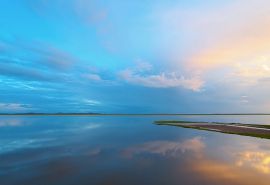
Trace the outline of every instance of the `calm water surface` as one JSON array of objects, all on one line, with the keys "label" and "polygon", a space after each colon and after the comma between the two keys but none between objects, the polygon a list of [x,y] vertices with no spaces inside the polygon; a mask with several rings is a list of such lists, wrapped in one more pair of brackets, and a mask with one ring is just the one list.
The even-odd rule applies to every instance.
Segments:
[{"label": "calm water surface", "polygon": [[81,117],[77,116],[71,117],[36,117],[2,116],[0,120],[0,185],[117,185],[139,185],[146,184],[165,185],[194,184],[207,185],[211,184],[230,185],[234,184],[245,185],[254,184],[269,185],[270,179],[270,140],[261,139],[242,136],[224,134],[174,127],[153,125],[154,120],[185,120],[204,121],[237,122],[260,124],[270,124],[270,116],[182,116],[166,117],[162,116],[142,117]]}]

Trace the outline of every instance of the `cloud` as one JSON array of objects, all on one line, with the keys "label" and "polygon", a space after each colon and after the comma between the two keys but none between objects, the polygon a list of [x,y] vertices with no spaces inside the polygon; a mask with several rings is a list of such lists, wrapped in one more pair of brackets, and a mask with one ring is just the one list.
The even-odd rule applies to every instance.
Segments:
[{"label": "cloud", "polygon": [[[41,16],[48,18],[56,18],[51,16],[56,14],[58,19],[63,20],[69,19],[69,16],[73,16],[77,21],[81,21],[76,23],[82,23],[89,26],[90,25],[95,25],[99,31],[103,29],[105,29],[106,24],[102,24],[107,21],[108,15],[109,14],[106,4],[101,1],[93,0],[75,0],[67,1],[59,0],[55,0],[52,2],[41,0],[28,0],[28,4],[31,9],[36,13]],[[64,6],[66,7],[64,11],[63,10],[62,7]]]},{"label": "cloud", "polygon": [[[239,0],[230,5],[211,12],[206,14],[200,19],[201,21],[205,18],[209,18],[207,22],[204,24],[205,34],[209,33],[214,35],[215,39],[207,44],[206,47],[202,48],[191,57],[191,62],[194,67],[197,66],[203,70],[209,70],[214,69],[228,65],[232,65],[252,60],[257,57],[261,57],[263,54],[267,54],[270,46],[269,41],[269,36],[270,26],[268,25],[269,19],[266,15],[269,11],[269,2],[264,0],[258,1],[251,1],[247,4],[246,1]],[[227,17],[223,16],[218,19],[215,18],[221,13],[223,15],[227,15]],[[217,26],[218,23],[221,26]],[[256,64],[256,61],[252,62]]]},{"label": "cloud", "polygon": [[34,81],[42,81],[55,82],[59,81],[66,80],[68,76],[67,72],[72,67],[75,61],[80,61],[74,57],[70,54],[66,52],[52,46],[39,42],[28,42],[17,39],[18,40],[6,41],[1,41],[6,45],[4,52],[0,53],[0,75],[10,77],[21,78],[19,79]]},{"label": "cloud", "polygon": [[8,48],[8,47],[4,42],[0,40],[0,53],[1,53],[5,52]]},{"label": "cloud", "polygon": [[107,20],[108,16],[108,11],[105,5],[101,1],[91,0],[93,1],[81,0],[76,0],[78,1],[74,1],[74,5],[73,7],[77,15],[84,19],[85,22],[89,24],[97,24],[97,25]]},{"label": "cloud", "polygon": [[0,40],[0,43],[3,43],[5,50],[5,52],[1,53],[1,59],[9,59],[15,61],[12,63],[31,64],[36,65],[44,68],[45,67],[49,68],[53,70],[65,70],[71,67],[79,59],[77,59],[69,53],[44,42],[28,41],[20,39],[14,39],[8,41]]},{"label": "cloud", "polygon": [[83,76],[91,81],[99,82],[103,81],[101,77],[97,74],[87,74],[83,75]]},{"label": "cloud", "polygon": [[[116,86],[120,84],[115,80],[115,78],[111,72],[108,75],[108,72],[99,72],[101,71],[93,73],[92,72],[88,72],[84,74],[81,75],[82,79],[82,80],[86,80],[85,83],[88,84],[96,85],[107,86]],[[106,78],[102,77],[105,76],[106,76]]]},{"label": "cloud", "polygon": [[[28,41],[22,40],[17,39],[17,40],[10,41],[9,44],[13,49],[10,50],[10,54],[13,54],[15,58],[16,57],[22,60],[27,60],[33,62],[31,63],[36,63],[42,67],[46,67],[53,70],[60,71],[64,71],[72,67],[75,62],[78,62],[78,59],[73,56],[69,53],[54,46],[46,43],[44,42]],[[27,53],[27,57],[22,56],[21,53]]]},{"label": "cloud", "polygon": [[153,66],[149,63],[141,59],[137,59],[136,61],[136,65],[133,70],[139,72],[151,71],[153,68]]},{"label": "cloud", "polygon": [[254,59],[247,60],[245,63],[239,63],[235,64],[233,70],[232,68],[232,72],[228,75],[228,78],[235,78],[239,79],[243,82],[248,83],[246,84],[252,85],[264,80],[265,79],[270,78],[270,68],[269,70],[270,62],[270,57],[261,56]]},{"label": "cloud", "polygon": [[[24,5],[18,3],[18,13],[23,19],[17,19],[7,11],[3,11],[3,17],[10,21],[10,26],[3,33],[7,32],[7,38],[14,34],[22,38],[29,38],[29,40],[17,39],[0,40],[0,72],[2,81],[11,80],[21,82],[21,87],[17,86],[17,90],[29,89],[27,93],[35,86],[22,86],[26,82],[40,82],[44,88],[51,85],[60,94],[49,94],[49,96],[61,96],[63,91],[69,91],[66,96],[78,95],[83,97],[88,91],[96,95],[90,98],[105,99],[113,104],[118,104],[114,98],[120,93],[124,95],[123,99],[130,100],[119,104],[136,104],[130,94],[118,87],[104,88],[109,85],[121,84],[123,88],[133,89],[142,92],[152,92],[153,99],[160,99],[162,88],[166,88],[166,94],[175,93],[171,96],[171,102],[164,102],[163,108],[179,109],[171,106],[175,99],[190,105],[187,111],[201,110],[197,102],[208,102],[207,106],[215,111],[217,106],[221,109],[232,107],[236,110],[235,101],[242,108],[238,110],[262,109],[262,101],[255,104],[253,99],[267,99],[266,95],[262,98],[261,94],[270,92],[267,82],[270,78],[269,71],[270,66],[269,41],[270,28],[268,24],[270,7],[268,0],[250,1],[239,0],[231,1],[210,1],[193,3],[180,1],[167,2],[163,1],[148,1],[145,5],[139,2],[124,1],[108,2],[93,0],[57,0],[53,1],[41,0],[27,0]],[[93,63],[104,68],[109,71],[86,71],[87,67]],[[149,63],[139,59],[134,67],[129,63],[138,57],[145,58]],[[187,91],[177,91],[182,88],[194,91],[204,91],[201,93],[194,93]],[[238,98],[247,92],[249,99]],[[115,52],[109,52],[103,47],[105,45]],[[15,82],[9,91],[15,91]],[[31,10],[39,14],[33,17]],[[12,8],[11,4],[2,8]],[[150,88],[137,88],[138,86],[148,87]],[[36,98],[39,93],[31,95]],[[45,39],[52,44],[44,43]],[[41,38],[41,42],[33,41]],[[33,9],[26,8],[29,4]],[[114,92],[108,95],[107,91]],[[25,29],[20,29],[22,24]],[[5,89],[4,84],[1,89]]]},{"label": "cloud", "polygon": [[139,65],[132,69],[127,69],[119,72],[119,77],[123,80],[129,83],[148,87],[161,88],[163,88],[183,87],[183,88],[195,91],[199,91],[203,88],[204,82],[199,78],[198,77],[186,78],[184,76],[178,75],[174,72],[165,73],[165,72],[154,74],[150,74],[152,67],[150,64],[145,64],[143,65]]},{"label": "cloud", "polygon": [[219,71],[221,72],[218,76],[221,78],[224,74],[224,69],[226,69],[225,76],[229,76],[240,81],[245,80],[247,77],[252,86],[258,79],[269,76],[268,70],[270,65],[270,56],[268,52],[270,48],[270,32],[269,19],[270,4],[268,0],[252,1],[236,0],[223,3],[212,4],[208,6],[194,5],[191,9],[183,7],[181,3],[174,3],[174,6],[164,6],[158,9],[154,15],[157,23],[157,29],[159,34],[161,47],[166,56],[168,61],[178,68],[198,76],[208,83],[216,82],[216,77]]},{"label": "cloud", "polygon": [[96,100],[88,99],[83,99],[82,102],[87,105],[94,106],[102,105],[101,104],[101,102]]},{"label": "cloud", "polygon": [[49,67],[59,70],[65,70],[70,68],[78,59],[76,59],[70,54],[57,48],[51,46],[47,46],[41,47],[36,46],[37,44],[41,45],[38,43],[34,46],[36,48],[32,50],[40,54],[39,59],[41,62]]},{"label": "cloud", "polygon": [[25,111],[30,110],[32,109],[31,105],[27,104],[11,103],[0,103],[0,111],[5,112],[9,112],[9,111],[13,112],[16,111],[14,112],[19,111]]},{"label": "cloud", "polygon": [[52,76],[47,73],[49,72],[45,72],[38,69],[34,69],[29,67],[19,66],[21,65],[6,64],[0,63],[0,76],[6,76],[13,77],[26,80],[35,81],[53,81],[57,79],[58,80],[55,76]]}]

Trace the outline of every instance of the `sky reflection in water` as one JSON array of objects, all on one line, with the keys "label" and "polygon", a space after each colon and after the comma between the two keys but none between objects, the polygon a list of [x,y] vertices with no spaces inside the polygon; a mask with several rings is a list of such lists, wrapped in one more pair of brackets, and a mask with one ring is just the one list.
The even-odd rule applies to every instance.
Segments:
[{"label": "sky reflection in water", "polygon": [[0,179],[1,185],[20,184],[60,185],[87,184],[215,184],[268,184],[270,177],[270,144],[269,140],[233,135],[229,135],[204,131],[165,126],[158,126],[151,123],[155,120],[174,119],[184,120],[221,121],[249,122],[266,124],[270,117],[266,116],[256,117],[229,117],[218,117],[0,117]]}]

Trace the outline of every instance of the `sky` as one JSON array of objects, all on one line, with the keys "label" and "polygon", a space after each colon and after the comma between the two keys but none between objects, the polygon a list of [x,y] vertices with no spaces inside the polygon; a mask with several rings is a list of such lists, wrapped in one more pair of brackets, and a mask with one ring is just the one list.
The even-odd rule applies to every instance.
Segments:
[{"label": "sky", "polygon": [[1,0],[0,5],[0,112],[88,112],[113,113],[270,113],[270,2],[266,0],[146,0],[142,1],[118,0]]}]

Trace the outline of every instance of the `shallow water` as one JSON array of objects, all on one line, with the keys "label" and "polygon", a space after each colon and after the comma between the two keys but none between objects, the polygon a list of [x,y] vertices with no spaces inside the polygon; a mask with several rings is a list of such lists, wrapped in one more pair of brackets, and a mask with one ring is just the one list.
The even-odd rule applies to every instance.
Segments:
[{"label": "shallow water", "polygon": [[255,184],[268,185],[270,178],[270,140],[248,137],[166,126],[156,126],[152,121],[159,120],[214,121],[223,122],[237,122],[257,124],[270,124],[270,116],[157,116],[143,117],[122,116],[100,117],[74,116],[70,117],[56,116],[2,116],[0,120],[0,185],[22,185],[20,184],[35,185],[73,185],[77,184],[84,185],[107,185],[112,184],[116,185],[149,184],[161,185],[168,184],[198,184],[203,185],[215,184],[228,185],[235,184],[244,185]]}]

